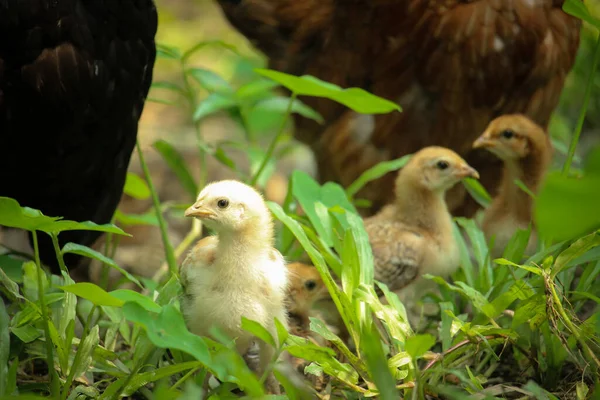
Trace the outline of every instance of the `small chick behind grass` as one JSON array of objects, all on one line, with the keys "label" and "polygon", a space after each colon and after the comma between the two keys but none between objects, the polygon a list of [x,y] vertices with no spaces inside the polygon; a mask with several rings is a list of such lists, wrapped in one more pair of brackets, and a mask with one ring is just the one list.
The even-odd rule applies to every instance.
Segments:
[{"label": "small chick behind grass", "polygon": [[[261,324],[277,339],[277,332],[273,318],[277,318],[287,329],[287,317],[284,303],[287,284],[287,271],[283,257],[273,246],[273,222],[269,211],[261,195],[254,189],[238,181],[226,180],[209,184],[202,190],[194,204],[186,210],[185,216],[200,218],[205,225],[213,230],[218,235],[207,237],[199,241],[190,252],[180,267],[180,274],[184,291],[181,306],[190,331],[198,335],[208,336],[212,326],[216,326],[236,341],[236,349],[243,357],[254,343],[259,343],[259,364],[257,374],[259,378],[274,356],[274,347],[257,339],[241,328],[241,318],[245,317]],[[271,373],[266,382],[267,391],[279,394],[279,385]]]},{"label": "small chick behind grass", "polygon": [[[511,114],[496,118],[490,123],[484,132],[473,144],[473,148],[485,148],[504,162],[503,176],[498,194],[484,213],[482,228],[488,242],[493,238],[494,244],[491,255],[495,258],[501,257],[510,239],[518,229],[527,229],[532,220],[533,206],[533,198],[514,183],[516,179],[520,179],[533,194],[537,193],[541,181],[548,168],[552,158],[553,150],[549,137],[541,127],[522,114]],[[525,253],[532,253],[535,249],[537,242],[537,235],[533,228]]]},{"label": "small chick behind grass", "polygon": [[289,282],[288,286],[286,306],[287,306],[290,329],[290,333],[300,336],[305,336],[309,330],[311,311],[315,302],[328,297],[328,291],[317,269],[313,266],[298,262],[288,263],[288,278]]},{"label": "small chick behind grass", "polygon": [[[478,172],[452,150],[435,146],[425,148],[414,154],[409,161],[399,172],[395,184],[395,201],[381,210],[378,214],[363,221],[368,234],[374,257],[375,279],[387,285],[392,292],[401,290],[401,300],[409,301],[423,293],[415,292],[416,285],[411,285],[424,273],[446,277],[455,271],[459,265],[459,252],[453,233],[452,218],[448,210],[444,197],[447,190],[466,177],[479,178]],[[413,290],[403,290],[410,285]]]}]

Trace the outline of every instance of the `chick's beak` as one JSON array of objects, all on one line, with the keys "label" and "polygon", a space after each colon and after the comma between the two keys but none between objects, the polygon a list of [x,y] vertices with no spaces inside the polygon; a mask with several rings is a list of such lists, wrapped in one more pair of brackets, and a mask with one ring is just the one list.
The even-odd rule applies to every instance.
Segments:
[{"label": "chick's beak", "polygon": [[192,217],[205,218],[213,216],[214,214],[213,212],[209,210],[204,207],[203,206],[201,202],[197,202],[191,206],[187,209],[186,210],[184,214],[185,217]]},{"label": "chick's beak", "polygon": [[488,148],[495,147],[495,141],[491,139],[486,135],[485,134],[481,136],[474,142],[472,147],[475,149],[480,148]]},{"label": "chick's beak", "polygon": [[479,173],[475,169],[470,166],[466,164],[465,164],[460,167],[457,170],[455,174],[458,178],[464,178],[471,177],[469,178],[479,179]]}]

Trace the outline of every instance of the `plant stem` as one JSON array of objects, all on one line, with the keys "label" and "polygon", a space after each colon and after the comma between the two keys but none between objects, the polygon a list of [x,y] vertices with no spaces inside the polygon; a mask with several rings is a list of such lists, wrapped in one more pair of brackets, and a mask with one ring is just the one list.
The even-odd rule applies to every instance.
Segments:
[{"label": "plant stem", "polygon": [[55,370],[54,363],[53,346],[50,334],[49,325],[48,323],[49,319],[45,301],[42,277],[43,272],[41,265],[37,235],[37,231],[35,230],[31,232],[33,244],[37,271],[36,270],[38,289],[38,293],[43,321],[43,326],[45,338],[45,343],[47,355],[48,371],[51,380],[50,385],[51,392],[54,398],[58,397],[60,393],[59,381]]},{"label": "plant stem", "polygon": [[59,244],[57,234],[53,233],[51,236],[52,241],[53,245],[60,268],[63,273],[69,274],[68,270],[64,262],[64,260]]},{"label": "plant stem", "polygon": [[[177,261],[188,247],[196,240],[201,237],[202,231],[202,226],[200,220],[196,219],[193,219],[192,224],[192,229],[175,249],[174,252]],[[168,264],[163,264],[157,271],[153,276],[153,280],[157,282],[161,281],[165,273],[168,269]]]},{"label": "plant stem", "polygon": [[600,367],[600,361],[589,347],[585,341],[581,336],[579,331],[572,322],[563,307],[559,297],[556,291],[554,283],[549,276],[545,276],[546,286],[547,286],[552,296],[553,302],[558,312],[562,319],[562,322],[578,341],[583,349],[590,359],[594,361],[596,365],[596,368]]},{"label": "plant stem", "polygon": [[570,144],[569,149],[565,163],[563,166],[562,175],[568,175],[575,153],[583,126],[593,86],[593,82],[598,64],[600,60],[600,34],[596,41],[592,64],[584,94],[583,103],[572,139]]},{"label": "plant stem", "polygon": [[287,122],[290,116],[294,101],[296,100],[296,93],[292,92],[284,117],[277,133],[269,145],[268,149],[262,162],[259,168],[255,174],[252,178],[250,182],[250,186],[254,186],[260,177],[262,173],[266,167],[275,149],[276,145],[284,131]]},{"label": "plant stem", "polygon": [[143,172],[151,193],[151,197],[158,221],[165,252],[166,260],[170,271],[173,275],[177,273],[177,264],[172,245],[168,237],[167,225],[161,210],[160,203],[157,193],[153,184],[151,176],[143,155],[143,152],[140,145],[139,140],[136,140],[136,147]]}]

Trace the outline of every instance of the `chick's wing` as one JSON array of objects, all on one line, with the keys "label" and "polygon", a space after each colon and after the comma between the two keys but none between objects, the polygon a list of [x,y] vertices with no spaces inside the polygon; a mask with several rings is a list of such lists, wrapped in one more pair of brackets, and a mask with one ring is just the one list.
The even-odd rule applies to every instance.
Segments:
[{"label": "chick's wing", "polygon": [[192,269],[203,268],[211,266],[215,262],[216,250],[218,243],[218,236],[207,236],[197,242],[195,246],[190,251],[180,266],[179,269],[180,278],[182,287],[185,289],[189,282],[189,275]]},{"label": "chick's wing", "polygon": [[418,277],[419,268],[422,262],[425,246],[424,237],[418,232],[410,229],[400,222],[396,221],[388,221],[377,220],[373,221],[365,221],[365,227],[369,236],[374,258],[375,279],[386,284],[390,290],[397,290],[406,286]]}]

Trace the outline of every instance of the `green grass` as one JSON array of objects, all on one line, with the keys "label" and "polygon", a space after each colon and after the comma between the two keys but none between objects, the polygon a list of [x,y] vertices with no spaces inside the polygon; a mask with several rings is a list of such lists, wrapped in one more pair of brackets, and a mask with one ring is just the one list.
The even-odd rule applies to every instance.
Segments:
[{"label": "green grass", "polygon": [[[277,222],[277,244],[288,260],[305,253],[321,274],[351,340],[343,340],[318,318],[311,319],[310,330],[330,344],[324,347],[280,329],[276,339],[254,321],[244,320],[242,327],[276,347],[276,353],[286,352],[306,361],[305,374],[325,383],[320,392],[333,398],[426,398],[563,398],[569,393],[578,399],[597,398],[600,345],[600,236],[597,206],[600,151],[591,151],[578,179],[570,171],[587,110],[582,107],[567,152],[567,161],[548,177],[536,201],[536,219],[543,242],[538,253],[527,257],[523,254],[530,231],[517,232],[500,259],[490,260],[488,244],[475,221],[457,217],[455,227],[461,250],[461,268],[448,280],[426,275],[439,290],[423,294],[417,303],[435,310],[422,316],[419,327],[410,325],[404,304],[384,286],[373,280],[373,259],[354,195],[364,184],[404,165],[406,157],[381,164],[366,172],[346,189],[332,182],[321,185],[302,172],[293,173],[285,205],[268,204]],[[114,220],[159,225],[165,246],[166,272],[154,281],[133,276],[112,259],[120,237],[127,234],[117,226],[60,220],[22,206],[12,199],[0,198],[0,224],[20,228],[53,238],[62,276],[49,275],[40,263],[36,245],[29,259],[8,252],[0,256],[0,398],[14,396],[31,397],[116,399],[127,395],[137,398],[232,398],[237,387],[253,398],[265,396],[261,382],[232,348],[229,340],[216,332],[212,339],[189,333],[178,305],[181,289],[175,259],[202,234],[202,227],[196,222],[181,245],[174,248],[168,238],[164,211],[173,205],[161,204],[141,150],[138,146],[144,177],[129,175],[125,192],[138,199],[152,199],[155,216],[116,214]],[[362,113],[401,112],[399,106],[358,89],[343,89],[312,77],[296,77],[261,68],[241,82],[228,82],[214,72],[189,65],[191,54],[213,45],[237,55],[234,47],[215,41],[199,44],[187,51],[159,45],[159,56],[179,66],[184,83],[154,82],[153,100],[185,107],[195,128],[200,166],[206,167],[206,158],[213,157],[238,174],[239,179],[263,188],[290,136],[290,117],[293,112],[322,123],[320,115],[295,98],[299,95],[328,97]],[[142,292],[72,281],[62,258],[68,252],[99,260],[107,268],[117,269]],[[218,112],[227,112],[246,132],[236,143],[205,144],[200,121]],[[173,145],[166,139],[153,144],[186,191],[190,202],[207,181],[204,168],[197,182]],[[56,238],[63,230],[92,229],[108,233],[104,253],[71,243],[59,248]],[[281,399],[315,398],[278,366],[271,365],[285,392]],[[243,172],[227,155],[229,146],[248,148],[250,173]],[[490,198],[477,183],[467,182],[468,191],[484,205]],[[223,384],[203,394],[202,382],[209,371]],[[584,86],[592,88],[596,64],[590,62]],[[281,84],[291,90],[291,97],[283,97],[273,90]],[[387,299],[384,305],[375,294],[374,285],[378,285]],[[588,89],[584,106],[598,91]],[[582,8],[575,8],[576,15],[589,19]]]}]

